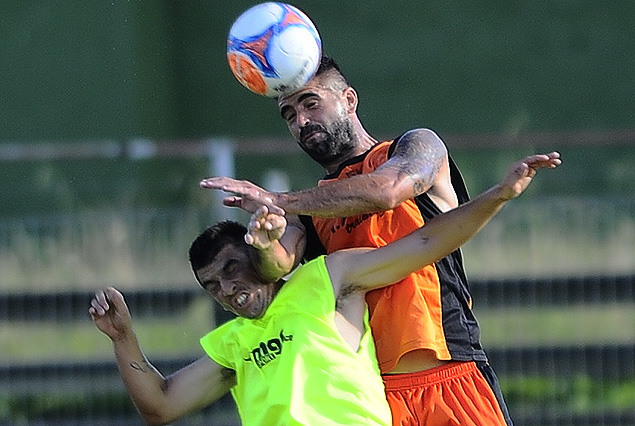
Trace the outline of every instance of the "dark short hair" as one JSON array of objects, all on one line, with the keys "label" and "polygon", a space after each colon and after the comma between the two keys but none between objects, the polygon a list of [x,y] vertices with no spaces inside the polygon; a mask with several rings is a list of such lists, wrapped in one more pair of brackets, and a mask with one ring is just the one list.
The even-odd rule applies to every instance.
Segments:
[{"label": "dark short hair", "polygon": [[339,64],[335,59],[328,55],[323,55],[315,75],[318,76],[325,74],[333,73],[343,83],[347,86],[351,86],[350,82],[346,76],[343,72]]},{"label": "dark short hair", "polygon": [[247,228],[242,224],[232,221],[227,220],[215,224],[205,229],[192,243],[189,250],[189,261],[192,269],[198,281],[200,282],[196,271],[210,264],[222,249],[228,245],[233,245],[238,248],[244,248],[247,252],[250,246],[244,241],[244,237],[247,232]]},{"label": "dark short hair", "polygon": [[[337,90],[341,91],[351,86],[349,81],[342,71],[340,66],[335,59],[327,55],[323,55],[321,58],[320,63],[313,77],[311,78],[325,76],[324,81],[332,90]],[[277,103],[280,99],[280,96],[274,98]]]}]

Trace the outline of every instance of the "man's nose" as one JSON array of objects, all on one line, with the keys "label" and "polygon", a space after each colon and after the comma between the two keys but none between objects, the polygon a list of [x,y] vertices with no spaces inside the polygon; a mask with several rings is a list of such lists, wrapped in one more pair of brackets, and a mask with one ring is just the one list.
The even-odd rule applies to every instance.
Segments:
[{"label": "man's nose", "polygon": [[224,295],[230,295],[234,294],[236,290],[236,286],[234,282],[231,280],[221,280],[220,282],[220,286],[221,290]]},{"label": "man's nose", "polygon": [[299,129],[301,129],[310,123],[310,121],[307,115],[302,112],[297,112],[296,115],[296,122]]}]

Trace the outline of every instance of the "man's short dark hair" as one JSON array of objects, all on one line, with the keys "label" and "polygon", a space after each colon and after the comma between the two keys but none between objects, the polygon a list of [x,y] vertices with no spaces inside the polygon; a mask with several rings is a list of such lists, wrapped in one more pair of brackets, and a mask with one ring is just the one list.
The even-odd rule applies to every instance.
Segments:
[{"label": "man's short dark hair", "polygon": [[332,74],[337,77],[339,81],[347,86],[345,87],[351,86],[350,82],[344,73],[343,73],[339,64],[335,59],[327,55],[323,55],[315,75],[318,76],[325,74]]},{"label": "man's short dark hair", "polygon": [[241,224],[230,220],[220,222],[205,229],[193,242],[189,250],[189,261],[193,271],[200,284],[196,271],[210,264],[221,250],[228,245],[233,245],[238,248],[249,249],[249,245],[244,241],[244,237],[247,232],[247,228]]}]

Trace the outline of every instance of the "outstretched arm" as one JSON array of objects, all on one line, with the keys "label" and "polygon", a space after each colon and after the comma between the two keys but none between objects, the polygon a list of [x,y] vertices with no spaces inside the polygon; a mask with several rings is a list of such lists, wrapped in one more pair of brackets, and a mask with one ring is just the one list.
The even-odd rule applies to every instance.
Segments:
[{"label": "outstretched arm", "polygon": [[501,182],[469,202],[459,207],[435,217],[424,226],[396,241],[378,249],[356,249],[344,250],[333,253],[327,257],[327,263],[336,295],[347,294],[357,291],[364,291],[391,284],[420,269],[444,257],[465,243],[481,229],[502,207],[506,202],[516,197],[526,189],[538,169],[543,168],[553,168],[561,164],[558,153],[554,152],[546,155],[533,155],[511,165]]},{"label": "outstretched arm", "polygon": [[[301,191],[282,193],[270,192],[250,182],[224,177],[214,177],[201,181],[200,187],[221,190],[233,194],[223,199],[223,203],[228,206],[241,208],[252,213],[262,206],[268,206],[271,213],[292,215],[301,214],[324,217],[344,217],[393,208],[405,200],[427,191],[433,196],[437,196],[435,200],[440,206],[456,206],[455,195],[447,190],[447,185],[439,185],[438,181],[445,180],[449,182],[449,171],[447,151],[443,143],[434,132],[426,129],[415,129],[404,134],[395,144],[395,150],[392,157],[375,171],[340,181],[335,181],[316,187]],[[303,255],[306,243],[305,230],[299,220],[289,220],[286,233],[279,239],[281,250],[265,252],[253,262],[262,277],[274,281],[289,273],[299,262]]]},{"label": "outstretched arm", "polygon": [[144,356],[132,326],[129,310],[120,292],[113,288],[107,288],[98,292],[92,300],[89,312],[93,321],[98,328],[111,339],[119,369],[126,388],[139,412],[147,424],[166,424],[194,410],[202,408],[223,396],[235,384],[235,376],[233,371],[221,366],[205,356],[167,377],[163,376]]},{"label": "outstretched arm", "polygon": [[404,134],[396,143],[395,150],[391,158],[371,173],[359,175],[344,180],[329,182],[318,187],[299,191],[282,193],[270,192],[250,182],[223,177],[214,177],[201,181],[200,186],[204,188],[221,190],[233,194],[223,200],[225,205],[244,209],[252,213],[261,205],[281,207],[288,214],[302,214],[321,217],[347,217],[372,212],[390,210],[406,200],[434,188],[438,181],[448,174],[448,166],[447,151],[444,144],[434,132],[426,129],[415,129]]}]

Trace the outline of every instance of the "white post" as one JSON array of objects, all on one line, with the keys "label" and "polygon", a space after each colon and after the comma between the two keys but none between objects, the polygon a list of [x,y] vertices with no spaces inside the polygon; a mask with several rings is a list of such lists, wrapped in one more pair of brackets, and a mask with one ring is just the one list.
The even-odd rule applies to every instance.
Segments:
[{"label": "white post", "polygon": [[[207,156],[209,160],[209,168],[210,176],[220,176],[235,177],[235,150],[233,142],[228,139],[210,139],[207,143]],[[227,195],[221,191],[212,191],[214,203],[212,207],[216,220],[234,219],[236,215],[235,209],[223,206],[222,199]]]},{"label": "white post", "polygon": [[277,169],[269,169],[264,176],[264,182],[263,187],[269,191],[276,192],[288,192],[290,189],[290,180],[288,175],[285,171]]}]

